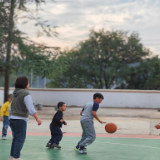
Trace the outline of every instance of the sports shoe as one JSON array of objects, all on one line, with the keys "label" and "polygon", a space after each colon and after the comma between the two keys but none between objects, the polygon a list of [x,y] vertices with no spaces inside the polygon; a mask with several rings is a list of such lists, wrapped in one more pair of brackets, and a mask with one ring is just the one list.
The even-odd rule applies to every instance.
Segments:
[{"label": "sports shoe", "polygon": [[51,148],[51,143],[47,143],[46,147],[47,147]]},{"label": "sports shoe", "polygon": [[11,156],[9,156],[8,160],[13,160],[13,157]]},{"label": "sports shoe", "polygon": [[79,148],[75,147],[74,149],[75,151],[79,151]]},{"label": "sports shoe", "polygon": [[79,152],[81,154],[87,154],[87,152],[83,149],[79,149],[78,153]]},{"label": "sports shoe", "polygon": [[[81,149],[76,147],[74,149],[75,151],[79,151]],[[87,151],[87,148],[83,148],[84,151]]]},{"label": "sports shoe", "polygon": [[6,137],[2,137],[2,140],[6,140]]},{"label": "sports shoe", "polygon": [[51,146],[51,148],[54,148],[55,147],[59,149],[62,147],[58,145],[59,144],[53,143]]}]

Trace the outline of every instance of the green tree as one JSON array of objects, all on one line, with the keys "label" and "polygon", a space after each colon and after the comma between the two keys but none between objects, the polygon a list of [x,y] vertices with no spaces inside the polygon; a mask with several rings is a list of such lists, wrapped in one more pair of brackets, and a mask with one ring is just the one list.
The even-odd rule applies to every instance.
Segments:
[{"label": "green tree", "polygon": [[[126,88],[127,87],[129,89],[136,89],[153,90],[159,90],[160,88],[160,59],[159,61],[158,57],[152,57],[154,58],[150,58],[143,60],[144,61],[140,63],[135,66],[133,66],[129,67],[127,71],[123,72],[126,73],[127,73],[125,77]],[[120,85],[123,86],[125,85]],[[123,88],[122,86],[121,88]]]},{"label": "green tree", "polygon": [[[3,69],[5,78],[5,82],[4,101],[8,100],[7,99],[9,87],[9,76],[16,67],[21,67],[20,64],[24,64],[25,61],[27,63],[30,59],[30,62],[32,58],[30,58],[29,57],[27,52],[30,51],[30,53],[34,53],[34,58],[35,57],[35,53],[34,51],[39,49],[40,53],[39,54],[38,53],[36,58],[38,59],[42,59],[42,51],[44,55],[47,53],[46,57],[44,56],[43,55],[44,60],[47,56],[47,60],[49,53],[51,56],[51,51],[47,50],[52,50],[52,57],[55,52],[56,49],[52,47],[50,48],[44,45],[37,44],[33,42],[29,41],[29,39],[25,36],[24,38],[24,33],[18,30],[18,29],[15,24],[17,23],[20,18],[26,21],[22,23],[26,23],[33,20],[35,21],[35,26],[39,27],[38,33],[37,31],[37,36],[41,36],[45,34],[47,36],[57,35],[57,32],[55,31],[55,27],[50,26],[47,21],[43,21],[40,17],[38,17],[40,11],[42,11],[41,7],[39,6],[47,1],[43,0],[36,0],[32,1],[35,5],[35,10],[30,9],[28,5],[31,1],[25,0],[21,0],[19,1],[15,0],[11,0],[7,2],[3,1],[0,5],[0,18],[1,22],[0,29],[2,35],[1,36],[1,41],[3,36],[3,39],[2,44],[0,47],[3,48],[3,52],[1,52],[1,64],[3,65]],[[36,67],[33,69],[38,69],[41,67]],[[7,25],[3,24],[7,21]],[[41,60],[41,64],[45,62]],[[33,62],[36,62],[35,58]],[[4,26],[5,26],[5,33],[4,30]],[[24,63],[19,63],[22,61]],[[29,54],[32,57],[33,55]],[[42,49],[40,52],[40,48]],[[28,48],[31,47],[30,49]]]},{"label": "green tree", "polygon": [[[102,30],[98,31],[91,30],[90,34],[88,39],[79,43],[76,47],[70,50],[65,51],[59,59],[63,59],[63,63],[62,61],[61,64],[66,64],[60,66],[65,70],[59,74],[61,76],[56,76],[52,75],[53,80],[49,83],[50,87],[54,86],[63,87],[74,87],[79,88],[83,87],[88,88],[86,87],[101,88],[108,88],[106,89],[112,88],[115,84],[119,84],[119,82],[124,80],[124,76],[121,71],[125,69],[123,68],[128,68],[129,64],[142,61],[142,59],[151,54],[149,50],[145,48],[145,46],[140,42],[140,38],[138,33],[132,32],[134,33],[129,34],[129,32],[121,31],[106,31]],[[58,85],[57,83],[58,80]]]}]

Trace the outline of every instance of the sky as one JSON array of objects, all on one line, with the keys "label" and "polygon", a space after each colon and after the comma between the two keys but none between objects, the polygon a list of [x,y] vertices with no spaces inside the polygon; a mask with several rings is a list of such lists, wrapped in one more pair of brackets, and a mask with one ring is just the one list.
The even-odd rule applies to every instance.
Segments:
[{"label": "sky", "polygon": [[[51,0],[47,0],[46,4],[41,6],[46,12],[40,12],[41,19],[48,20],[52,26],[57,26],[56,30],[59,34],[58,37],[45,37],[37,38],[35,34],[36,28],[33,22],[30,22],[24,25],[20,23],[18,25],[19,28],[27,33],[31,39],[37,42],[42,42],[50,46],[59,47],[63,49],[67,47],[68,48],[74,47],[79,42],[88,38],[89,36],[89,32],[92,28],[97,31],[103,28],[105,30],[121,30],[133,32],[133,31],[138,32],[141,38],[141,42],[155,54],[160,56],[160,6],[160,0],[57,0],[51,3]],[[29,3],[31,9],[35,5],[33,4]]]}]

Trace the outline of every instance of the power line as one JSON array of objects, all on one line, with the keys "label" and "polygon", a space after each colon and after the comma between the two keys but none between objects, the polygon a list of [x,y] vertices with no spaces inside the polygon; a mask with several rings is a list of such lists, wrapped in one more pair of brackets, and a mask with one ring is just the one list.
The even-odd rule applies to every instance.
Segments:
[{"label": "power line", "polygon": [[144,44],[147,45],[160,45],[160,44]]},{"label": "power line", "polygon": [[159,39],[155,40],[141,40],[144,41],[160,41]]}]

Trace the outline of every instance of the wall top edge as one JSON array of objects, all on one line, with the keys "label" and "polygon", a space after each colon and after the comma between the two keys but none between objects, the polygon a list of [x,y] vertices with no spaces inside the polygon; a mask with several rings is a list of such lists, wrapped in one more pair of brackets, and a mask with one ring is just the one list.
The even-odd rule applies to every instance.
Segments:
[{"label": "wall top edge", "polygon": [[[46,89],[40,88],[30,88],[27,90],[32,91],[63,91],[78,92],[117,92],[132,93],[160,93],[160,90],[129,90],[123,89],[125,90],[117,89],[87,89],[73,88],[75,89],[71,88],[44,88]],[[0,90],[4,90],[4,88],[2,87],[0,87]],[[14,90],[14,88],[10,88],[10,90]]]}]

